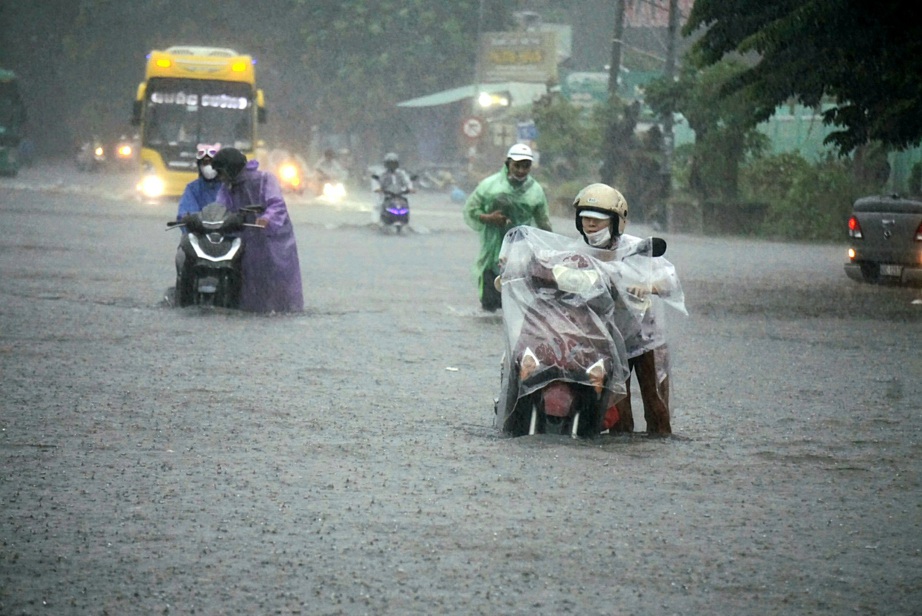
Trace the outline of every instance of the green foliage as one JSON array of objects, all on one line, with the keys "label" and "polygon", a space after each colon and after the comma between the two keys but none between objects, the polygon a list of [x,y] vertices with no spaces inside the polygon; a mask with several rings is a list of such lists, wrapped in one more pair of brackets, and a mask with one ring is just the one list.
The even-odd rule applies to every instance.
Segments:
[{"label": "green foliage", "polygon": [[591,155],[587,157],[587,153],[596,151],[598,139],[582,117],[581,110],[558,95],[547,95],[533,105],[533,118],[540,136],[541,168],[552,181],[566,181],[585,175],[590,165]]},{"label": "green foliage", "polygon": [[728,60],[699,71],[687,65],[677,81],[671,82],[664,79],[656,80],[647,86],[646,101],[661,116],[673,111],[681,113],[695,132],[695,145],[688,172],[688,188],[702,201],[732,201],[738,197],[738,170],[747,153],[758,153],[766,147],[766,139],[755,129],[761,115],[757,105],[743,91],[718,99],[714,94],[746,70],[741,62]]},{"label": "green foliage", "polygon": [[[330,25],[305,29],[301,43],[306,61],[303,68],[306,79],[315,85],[312,110],[325,124],[333,124],[340,132],[373,130],[380,126],[401,127],[396,106],[398,101],[469,82],[473,77],[476,48],[476,34],[479,0],[460,0],[448,3],[423,0],[384,0],[371,4],[364,0],[342,0],[333,4],[301,0],[298,13],[302,23]],[[491,8],[484,17],[490,29],[506,27],[509,15],[502,7]]]},{"label": "green foliage", "polygon": [[875,188],[857,178],[853,163],[847,160],[828,160],[812,165],[797,153],[787,153],[753,160],[741,172],[741,184],[744,194],[749,200],[767,204],[767,211],[759,229],[761,235],[774,238],[802,240],[834,240],[842,238],[843,226],[857,197],[874,192]]},{"label": "green foliage", "polygon": [[760,0],[696,0],[683,33],[689,35],[703,30],[690,57],[700,67],[714,66],[733,52],[759,60],[720,88],[721,98],[745,93],[755,104],[762,121],[768,118],[776,107],[794,98],[809,107],[816,107],[830,98],[837,104],[823,114],[825,123],[841,128],[825,139],[844,155],[870,141],[879,141],[891,149],[901,149],[922,143],[922,93],[917,76],[922,75],[922,38],[914,0],[891,0],[884,2],[845,0],[785,0],[777,3]]},{"label": "green foliage", "polygon": [[922,163],[916,162],[911,168],[908,180],[909,191],[911,195],[918,195],[922,194]]},{"label": "green foliage", "polygon": [[555,182],[548,182],[541,180],[542,185],[545,190],[549,205],[550,210],[552,215],[568,218],[573,216],[572,202],[579,191],[586,186],[598,180],[587,176],[581,178]]},{"label": "green foliage", "polygon": [[594,134],[599,135],[595,141],[597,149],[593,151],[602,162],[602,167],[600,171],[601,181],[620,187],[626,184],[630,167],[629,163],[630,153],[637,148],[638,142],[635,133],[640,112],[639,103],[630,104],[615,96],[611,96],[605,104],[597,105],[593,108],[590,118],[590,125]]},{"label": "green foliage", "polygon": [[785,153],[777,155],[757,158],[742,168],[740,178],[741,196],[748,201],[773,203],[782,201],[787,198],[795,178],[810,174],[811,164],[798,153]]}]

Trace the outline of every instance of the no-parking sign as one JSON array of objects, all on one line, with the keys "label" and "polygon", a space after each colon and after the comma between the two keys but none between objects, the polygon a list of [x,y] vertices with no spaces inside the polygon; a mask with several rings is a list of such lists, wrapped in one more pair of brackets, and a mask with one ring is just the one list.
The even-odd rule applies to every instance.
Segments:
[{"label": "no-parking sign", "polygon": [[483,120],[477,117],[471,116],[464,119],[461,126],[462,134],[467,138],[473,140],[479,139],[483,133],[484,125]]}]

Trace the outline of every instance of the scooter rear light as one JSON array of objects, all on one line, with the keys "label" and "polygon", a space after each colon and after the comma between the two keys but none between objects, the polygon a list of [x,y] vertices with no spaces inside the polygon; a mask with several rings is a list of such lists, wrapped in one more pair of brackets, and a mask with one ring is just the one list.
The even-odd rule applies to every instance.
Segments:
[{"label": "scooter rear light", "polygon": [[853,215],[848,218],[848,233],[850,238],[857,239],[863,239],[863,235],[861,227],[856,216]]}]

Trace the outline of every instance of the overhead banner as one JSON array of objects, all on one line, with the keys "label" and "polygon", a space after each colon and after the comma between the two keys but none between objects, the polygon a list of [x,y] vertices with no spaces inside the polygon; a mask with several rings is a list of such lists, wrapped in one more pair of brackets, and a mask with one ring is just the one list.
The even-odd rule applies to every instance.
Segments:
[{"label": "overhead banner", "polygon": [[553,32],[496,32],[483,34],[481,40],[479,64],[480,68],[480,82],[485,83],[512,81],[545,83],[557,77],[557,35]]}]

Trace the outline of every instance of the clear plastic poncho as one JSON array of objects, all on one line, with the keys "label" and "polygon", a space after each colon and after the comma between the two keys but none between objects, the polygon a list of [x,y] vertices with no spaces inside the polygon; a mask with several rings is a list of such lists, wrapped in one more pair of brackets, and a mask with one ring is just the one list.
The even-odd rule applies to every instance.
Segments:
[{"label": "clear plastic poncho", "polygon": [[[622,235],[615,250],[595,249],[583,241],[521,225],[506,232],[500,252],[501,285],[505,349],[500,396],[497,405],[497,427],[504,428],[519,399],[557,380],[593,386],[590,368],[602,360],[607,375],[604,381],[606,405],[610,406],[625,396],[629,371],[628,360],[641,347],[655,347],[657,336],[645,331],[644,324],[653,308],[652,291],[664,292],[663,300],[684,312],[684,298],[672,265],[661,257],[653,258],[651,241]],[[525,356],[530,356],[527,376],[521,370]]]}]

